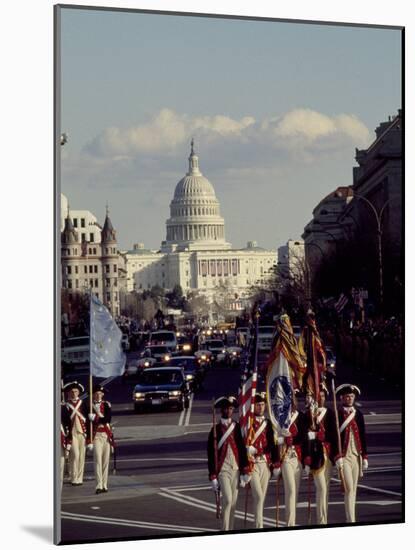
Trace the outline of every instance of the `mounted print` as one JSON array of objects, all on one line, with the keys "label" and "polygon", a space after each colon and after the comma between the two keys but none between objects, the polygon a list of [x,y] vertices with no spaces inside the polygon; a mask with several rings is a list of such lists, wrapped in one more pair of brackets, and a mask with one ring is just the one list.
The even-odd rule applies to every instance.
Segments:
[{"label": "mounted print", "polygon": [[272,531],[278,545],[278,531],[403,522],[403,460],[402,387],[404,375],[403,109],[402,90],[403,28],[247,17],[57,5],[55,9],[56,282],[55,449],[55,543],[64,544]]}]

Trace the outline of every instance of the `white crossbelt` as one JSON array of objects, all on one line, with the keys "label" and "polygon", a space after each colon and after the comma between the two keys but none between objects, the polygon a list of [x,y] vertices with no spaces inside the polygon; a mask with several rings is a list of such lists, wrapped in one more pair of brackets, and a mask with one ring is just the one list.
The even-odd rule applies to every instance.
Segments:
[{"label": "white crossbelt", "polygon": [[324,417],[327,412],[327,408],[322,408],[321,412],[320,413],[317,417],[316,420],[318,424],[320,424]]},{"label": "white crossbelt", "polygon": [[251,445],[254,445],[255,442],[264,430],[267,424],[266,420],[264,419],[262,423],[256,432],[251,443]]},{"label": "white crossbelt", "polygon": [[68,401],[67,406],[67,407],[72,410],[71,416],[71,420],[76,416],[82,420],[84,422],[86,421],[85,417],[82,415],[78,409],[79,409],[82,403],[82,402],[80,399],[77,403],[76,407],[75,407],[70,403]]},{"label": "white crossbelt", "polygon": [[234,429],[235,428],[235,424],[236,423],[232,422],[226,431],[222,436],[218,444],[218,450],[221,448]]},{"label": "white crossbelt", "polygon": [[341,434],[350,423],[354,418],[356,414],[356,410],[354,409],[350,415],[345,419],[343,423],[340,427],[340,432]]},{"label": "white crossbelt", "polygon": [[95,410],[98,417],[102,418],[105,416],[101,413],[100,406],[101,406],[101,402],[97,402],[95,403],[94,404],[94,410]]}]

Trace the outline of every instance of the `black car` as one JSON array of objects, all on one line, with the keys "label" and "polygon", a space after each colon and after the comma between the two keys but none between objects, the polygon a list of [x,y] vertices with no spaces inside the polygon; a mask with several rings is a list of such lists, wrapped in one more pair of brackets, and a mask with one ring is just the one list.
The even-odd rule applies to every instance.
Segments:
[{"label": "black car", "polygon": [[145,369],[139,376],[138,382],[134,388],[133,395],[134,410],[137,412],[147,407],[162,406],[170,407],[175,405],[179,411],[189,407],[189,392],[188,385],[185,378],[184,370],[179,367],[160,367]]},{"label": "black car", "polygon": [[172,357],[169,363],[169,366],[173,367],[179,367],[184,369],[185,378],[189,385],[192,391],[197,391],[201,389],[204,377],[204,369],[199,363],[195,356],[180,356],[176,357]]},{"label": "black car", "polygon": [[171,356],[171,351],[167,346],[163,345],[155,345],[151,346],[147,346],[141,354],[141,358],[152,358],[156,360],[157,364],[165,364],[170,362]]},{"label": "black car", "polygon": [[202,349],[206,349],[212,353],[212,360],[216,362],[223,361],[225,357],[226,349],[225,345],[223,341],[219,339],[210,339],[205,341],[201,348]]}]

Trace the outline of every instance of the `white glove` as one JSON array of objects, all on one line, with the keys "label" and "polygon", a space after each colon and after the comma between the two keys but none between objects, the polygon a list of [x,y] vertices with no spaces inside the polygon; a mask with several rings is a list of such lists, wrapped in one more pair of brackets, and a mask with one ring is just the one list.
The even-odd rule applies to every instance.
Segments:
[{"label": "white glove", "polygon": [[316,433],[313,431],[309,431],[308,434],[308,440],[311,441],[315,440],[316,436]]},{"label": "white glove", "polygon": [[285,438],[281,436],[280,435],[277,439],[277,443],[278,445],[282,445],[284,444],[284,440]]},{"label": "white glove", "polygon": [[251,476],[247,474],[245,474],[240,477],[240,485],[242,488],[246,486],[250,481],[251,480]]},{"label": "white glove", "polygon": [[64,455],[65,459],[68,459],[69,457],[69,450],[67,449],[64,451]]},{"label": "white glove", "polygon": [[278,480],[281,475],[281,468],[274,468],[273,472],[272,473],[272,477],[277,480]]},{"label": "white glove", "polygon": [[304,477],[307,478],[309,477],[310,473],[310,466],[308,465],[307,464],[304,468]]},{"label": "white glove", "polygon": [[211,486],[212,488],[215,492],[219,491],[219,484],[217,479],[213,479],[212,481],[211,479]]},{"label": "white glove", "polygon": [[255,456],[257,453],[257,449],[253,446],[252,445],[247,447],[247,451],[249,456]]},{"label": "white glove", "polygon": [[367,459],[363,459],[362,466],[363,471],[369,470],[368,469],[368,461]]},{"label": "white glove", "polygon": [[93,422],[95,420],[96,414],[94,413],[89,413],[88,416],[89,420]]},{"label": "white glove", "polygon": [[87,451],[92,452],[93,450],[93,443],[92,445],[91,443],[87,445]]}]

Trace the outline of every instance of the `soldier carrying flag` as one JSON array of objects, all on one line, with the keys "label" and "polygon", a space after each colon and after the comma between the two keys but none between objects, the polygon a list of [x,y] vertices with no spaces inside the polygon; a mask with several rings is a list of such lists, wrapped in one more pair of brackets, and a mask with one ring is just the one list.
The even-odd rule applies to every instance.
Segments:
[{"label": "soldier carrying flag", "polygon": [[277,440],[280,459],[280,468],[276,468],[277,484],[277,513],[276,522],[278,527],[279,507],[278,486],[278,474],[282,472],[284,487],[286,520],[287,526],[295,526],[296,516],[296,508],[302,469],[302,453],[304,444],[305,432],[304,414],[297,409],[295,393],[299,393],[306,368],[298,347],[288,315],[284,314],[279,319],[273,348],[268,359],[266,383],[268,410]]},{"label": "soldier carrying flag", "polygon": [[248,483],[250,478],[249,471],[248,459],[239,424],[232,419],[233,413],[238,404],[235,396],[221,397],[215,401],[214,406],[221,409],[221,418],[219,423],[213,426],[209,434],[207,447],[209,478],[216,494],[220,488],[223,500],[222,511],[222,531],[233,530],[239,482],[241,478],[242,485]]},{"label": "soldier carrying flag", "polygon": [[93,412],[87,415],[92,425],[92,433],[89,433],[89,443],[93,444],[94,460],[94,466],[96,482],[96,494],[108,492],[108,478],[110,457],[111,451],[114,447],[114,442],[112,429],[110,424],[111,420],[111,404],[103,399],[106,390],[102,385],[98,385],[93,388]]}]

